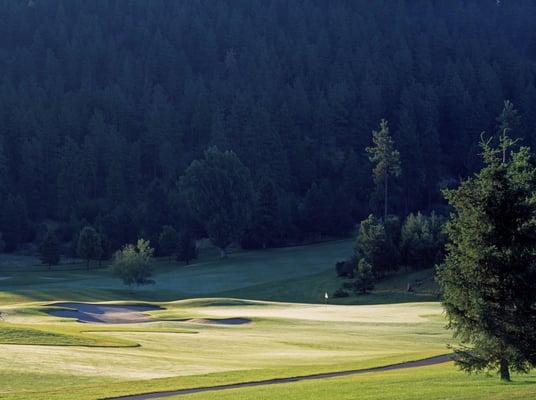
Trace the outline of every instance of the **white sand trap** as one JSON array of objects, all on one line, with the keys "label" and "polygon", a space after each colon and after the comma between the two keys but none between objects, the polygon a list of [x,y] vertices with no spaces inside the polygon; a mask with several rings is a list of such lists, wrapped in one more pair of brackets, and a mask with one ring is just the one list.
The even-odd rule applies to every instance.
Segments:
[{"label": "white sand trap", "polygon": [[7,280],[13,278],[10,276],[0,276],[0,281]]},{"label": "white sand trap", "polygon": [[55,303],[50,306],[68,308],[65,310],[51,310],[47,313],[58,317],[73,318],[80,322],[89,323],[116,324],[140,323],[147,322],[152,322],[157,321],[143,312],[148,311],[161,309],[160,307],[151,305],[125,305],[103,304],[75,303]]}]

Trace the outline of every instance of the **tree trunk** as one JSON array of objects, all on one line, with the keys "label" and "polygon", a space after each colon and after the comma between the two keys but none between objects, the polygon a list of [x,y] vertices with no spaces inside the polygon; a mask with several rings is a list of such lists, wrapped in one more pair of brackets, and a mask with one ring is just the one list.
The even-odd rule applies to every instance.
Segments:
[{"label": "tree trunk", "polygon": [[86,268],[89,272],[90,267],[89,269],[89,259],[87,259],[86,262]]},{"label": "tree trunk", "polygon": [[509,382],[510,380],[509,364],[507,360],[503,358],[500,361],[500,377],[502,381]]}]

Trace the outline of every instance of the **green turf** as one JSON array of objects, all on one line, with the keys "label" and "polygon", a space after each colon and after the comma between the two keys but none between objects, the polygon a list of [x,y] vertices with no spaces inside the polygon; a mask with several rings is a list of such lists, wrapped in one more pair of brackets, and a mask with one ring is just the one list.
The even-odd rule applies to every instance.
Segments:
[{"label": "green turf", "polygon": [[[334,263],[349,256],[352,251],[352,240],[342,240],[314,245],[248,252],[242,251],[231,253],[227,259],[221,260],[209,253],[190,265],[162,260],[155,263],[155,285],[150,285],[132,290],[127,289],[105,269],[98,270],[25,272],[0,272],[11,278],[0,281],[0,304],[10,304],[22,302],[56,300],[90,301],[121,300],[166,301],[195,297],[213,296],[219,293],[239,290],[259,285],[268,284],[284,280],[295,282],[296,286],[303,286],[302,279],[316,274],[329,272],[335,280]],[[291,299],[278,298],[283,301]]]},{"label": "green turf", "polygon": [[[415,359],[443,353],[448,336],[444,330],[438,303],[423,303],[353,307],[262,302],[213,298],[161,303],[163,309],[149,312],[153,317],[173,320],[195,318],[200,319],[209,318],[220,319],[237,317],[251,319],[250,325],[225,326],[175,321],[168,321],[116,326],[112,325],[81,324],[42,314],[36,305],[12,305],[7,311],[3,327],[31,326],[39,330],[98,338],[102,341],[126,341],[140,345],[137,347],[85,347],[0,345],[0,374],[26,376],[28,381],[38,380],[37,376],[54,371],[59,377],[75,375],[82,380],[72,380],[68,393],[82,399],[114,394],[130,393],[261,379],[374,366],[392,362]],[[44,379],[38,393],[33,393],[31,397],[37,399],[65,399],[65,391],[60,389],[55,379]],[[25,397],[20,393],[29,385],[24,381],[10,390],[0,387],[0,397],[19,399]],[[87,383],[89,377],[93,378],[91,385]],[[186,331],[196,334],[181,334]]]},{"label": "green turf", "polygon": [[378,373],[372,373],[356,376],[323,380],[292,383],[270,386],[236,389],[217,392],[171,397],[172,399],[193,400],[244,400],[248,399],[322,400],[326,399],[337,400],[383,400],[387,399],[408,400],[436,400],[459,399],[484,400],[528,400],[536,397],[536,374],[514,376],[513,383],[502,383],[497,378],[484,375],[475,375],[469,376],[458,371],[452,364]]},{"label": "green turf", "polygon": [[[224,261],[206,253],[194,265],[186,266],[161,260],[156,263],[156,284],[134,291],[127,290],[105,269],[88,271],[10,272],[9,278],[0,281],[0,373],[0,399],[64,400],[71,399],[88,400],[109,396],[223,384],[377,366],[443,354],[450,339],[439,302],[426,302],[435,299],[432,271],[398,274],[380,283],[373,294],[342,299],[330,299],[330,304],[323,304],[323,292],[331,293],[345,281],[335,276],[334,263],[351,255],[352,241],[347,240],[307,246],[252,252],[236,252]],[[78,301],[151,302],[163,308],[149,312],[155,322],[124,325],[81,324],[66,318],[53,317],[44,311],[54,301]],[[243,318],[251,320],[250,324],[231,326],[198,323],[208,319]],[[329,398],[352,398],[355,388],[352,378],[344,389],[328,388]],[[268,398],[307,399],[313,387]],[[451,369],[436,379],[463,383],[465,376]],[[407,381],[392,380],[392,392],[406,398],[398,386]],[[258,398],[254,392],[239,393],[240,398]],[[375,390],[373,382],[362,387],[365,394]],[[494,386],[502,396],[511,387]],[[413,293],[405,290],[409,282],[416,289]],[[360,305],[356,306],[332,304],[337,302]],[[272,393],[258,388],[260,395]],[[422,376],[423,380],[437,378]],[[419,376],[408,377],[417,381]]]},{"label": "green turf", "polygon": [[61,346],[78,346],[101,347],[126,347],[138,346],[135,342],[118,339],[102,337],[83,333],[74,328],[68,329],[56,326],[44,326],[40,325],[37,329],[35,326],[7,324],[0,324],[0,344],[38,345]]}]

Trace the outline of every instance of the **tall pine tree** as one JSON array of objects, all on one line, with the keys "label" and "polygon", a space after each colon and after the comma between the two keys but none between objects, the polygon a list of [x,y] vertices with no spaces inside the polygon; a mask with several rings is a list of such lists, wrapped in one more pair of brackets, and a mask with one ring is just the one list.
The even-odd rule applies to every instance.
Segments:
[{"label": "tall pine tree", "polygon": [[[513,141],[503,134],[498,147],[493,147],[488,140],[482,144],[484,166],[478,174],[462,182],[458,188],[446,191],[445,195],[454,210],[447,228],[449,242],[445,262],[438,268],[438,281],[444,293],[443,303],[448,316],[448,327],[453,330],[461,345],[455,348],[457,355],[457,362],[465,371],[477,371],[485,369],[499,370],[501,379],[510,380],[510,370],[525,372],[536,365],[536,294],[533,287],[536,277],[536,163],[527,147],[514,151],[510,147]],[[504,148],[508,150],[503,159]]]}]

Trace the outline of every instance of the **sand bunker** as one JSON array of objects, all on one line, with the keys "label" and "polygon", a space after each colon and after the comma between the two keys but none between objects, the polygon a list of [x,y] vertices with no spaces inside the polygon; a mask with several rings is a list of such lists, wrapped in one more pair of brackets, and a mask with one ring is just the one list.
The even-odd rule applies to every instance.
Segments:
[{"label": "sand bunker", "polygon": [[58,317],[73,318],[80,322],[88,323],[121,324],[151,322],[157,321],[143,312],[148,311],[161,309],[160,307],[151,305],[125,305],[103,304],[73,303],[55,303],[50,306],[69,308],[66,310],[49,310],[48,313]]},{"label": "sand bunker", "polygon": [[225,318],[221,319],[207,318],[193,318],[195,319],[190,319],[184,322],[203,324],[210,324],[233,325],[249,324],[252,321],[250,319],[242,318]]}]

